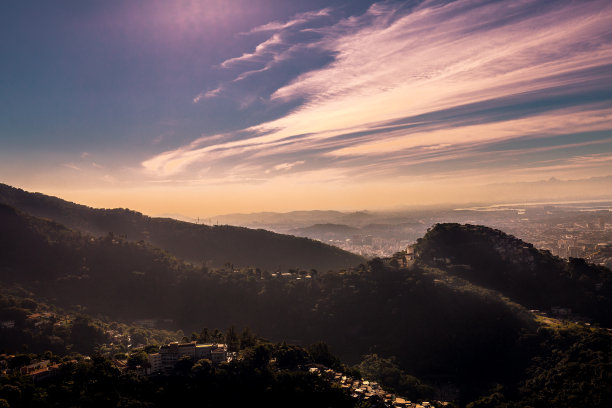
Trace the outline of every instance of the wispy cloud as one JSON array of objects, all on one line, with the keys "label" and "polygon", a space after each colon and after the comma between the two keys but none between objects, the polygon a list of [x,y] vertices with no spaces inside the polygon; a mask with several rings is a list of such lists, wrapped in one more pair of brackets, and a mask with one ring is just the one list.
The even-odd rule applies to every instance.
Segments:
[{"label": "wispy cloud", "polygon": [[250,30],[249,34],[260,32],[277,31],[285,29],[299,25],[313,20],[321,17],[325,17],[329,16],[332,9],[330,8],[325,8],[321,10],[305,12],[296,14],[293,18],[285,22],[272,22],[262,25],[256,27]]},{"label": "wispy cloud", "polygon": [[261,58],[267,53],[271,53],[276,46],[282,43],[281,35],[277,33],[269,38],[263,42],[257,45],[255,49],[252,53],[245,53],[238,57],[231,58],[222,62],[220,65],[223,68],[227,68],[240,63],[253,61]]},{"label": "wispy cloud", "polygon": [[[239,69],[233,83],[265,75],[273,79],[275,65],[280,61],[298,66],[312,56],[303,50],[333,57],[329,62],[312,68],[288,81],[278,81],[270,96],[269,106],[300,102],[290,112],[277,119],[205,143],[201,140],[155,156],[142,163],[149,173],[165,178],[205,166],[212,167],[207,176],[223,179],[229,170],[247,166],[253,177],[273,177],[271,170],[291,169],[311,174],[327,169],[356,177],[402,176],[417,166],[432,175],[450,173],[455,165],[469,172],[469,157],[479,157],[484,164],[483,146],[523,138],[551,138],[560,135],[612,130],[612,40],[612,3],[599,0],[578,3],[567,1],[553,3],[467,0],[444,3],[425,1],[410,10],[388,2],[375,3],[365,14],[310,27],[308,22],[331,15],[328,9],[300,15],[287,22],[275,22],[255,28],[250,33],[274,32],[252,52],[221,62],[222,69]],[[218,95],[227,83],[194,99]],[[313,36],[296,37],[288,34],[298,29]],[[609,143],[601,148],[612,149]]]},{"label": "wispy cloud", "polygon": [[274,165],[274,170],[289,170],[298,165],[306,163],[302,160],[299,160],[291,163],[282,163],[275,166]]},{"label": "wispy cloud", "polygon": [[81,171],[81,168],[76,165],[77,164],[71,163],[64,163],[63,166],[70,169],[77,171]]},{"label": "wispy cloud", "polygon": [[197,95],[193,99],[193,103],[197,103],[204,99],[211,98],[216,96],[220,94],[224,87],[220,86],[216,88],[205,92],[202,92]]}]

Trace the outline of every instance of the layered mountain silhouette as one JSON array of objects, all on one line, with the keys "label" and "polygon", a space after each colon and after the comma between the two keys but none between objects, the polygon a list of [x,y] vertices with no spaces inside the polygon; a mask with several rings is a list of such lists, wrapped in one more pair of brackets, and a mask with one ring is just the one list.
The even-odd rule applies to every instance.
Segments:
[{"label": "layered mountain silhouette", "polygon": [[238,266],[251,266],[273,270],[304,269],[314,269],[324,271],[349,267],[364,262],[363,258],[355,254],[309,239],[279,234],[268,231],[223,225],[213,226],[195,224],[172,219],[151,217],[126,209],[96,209],[66,201],[59,198],[37,193],[32,193],[0,183],[0,202],[16,208],[31,215],[52,220],[69,228],[97,236],[103,236],[111,233],[134,242],[145,241],[168,251],[180,258],[194,263],[217,267],[230,263]]}]

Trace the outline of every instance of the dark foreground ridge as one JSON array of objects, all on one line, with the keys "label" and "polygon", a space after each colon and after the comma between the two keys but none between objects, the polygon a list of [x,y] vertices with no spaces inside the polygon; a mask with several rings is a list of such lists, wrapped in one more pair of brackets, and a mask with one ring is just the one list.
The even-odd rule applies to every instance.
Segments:
[{"label": "dark foreground ridge", "polygon": [[168,251],[181,259],[214,267],[220,267],[230,262],[237,266],[249,266],[273,270],[280,269],[287,270],[293,268],[327,270],[344,268],[357,265],[365,260],[361,256],[306,238],[302,238],[265,231],[225,225],[211,226],[190,223],[167,218],[154,218],[126,209],[96,209],[66,201],[58,198],[38,193],[32,193],[0,183],[0,202],[35,216],[53,220],[70,228],[98,236],[104,236],[111,233],[134,242],[143,240]]}]

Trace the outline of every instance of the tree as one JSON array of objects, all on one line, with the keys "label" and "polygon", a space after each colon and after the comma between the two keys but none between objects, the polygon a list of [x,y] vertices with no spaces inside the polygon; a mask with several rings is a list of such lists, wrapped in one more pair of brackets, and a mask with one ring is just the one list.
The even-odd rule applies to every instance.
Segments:
[{"label": "tree", "polygon": [[228,351],[234,352],[239,350],[240,342],[236,333],[235,330],[234,326],[231,326],[228,330],[225,337],[226,337],[226,342],[228,347]]},{"label": "tree", "polygon": [[140,366],[140,367],[145,368],[149,367],[149,363],[148,356],[145,351],[137,351],[139,352],[133,353],[129,356],[127,361],[127,365],[130,369],[134,369]]},{"label": "tree", "polygon": [[177,374],[186,375],[187,375],[191,372],[193,365],[194,367],[194,362],[190,356],[182,356],[175,365],[174,370]]},{"label": "tree", "polygon": [[278,367],[282,369],[295,369],[307,363],[309,359],[309,354],[302,348],[297,346],[287,345],[284,341],[281,345],[277,347],[274,353]]},{"label": "tree", "polygon": [[246,327],[241,334],[240,339],[240,349],[243,349],[255,346],[256,342],[256,338],[253,333],[252,333],[248,327]]},{"label": "tree", "polygon": [[208,328],[203,328],[198,337],[197,340],[200,343],[208,343],[210,340],[210,336],[208,330]]},{"label": "tree", "polygon": [[212,341],[216,343],[220,343],[224,342],[225,338],[225,337],[222,331],[221,331],[217,328],[215,328],[211,337]]},{"label": "tree", "polygon": [[330,352],[327,344],[323,342],[318,342],[313,344],[308,347],[308,352],[313,361],[331,368],[340,370],[342,367],[340,360]]},{"label": "tree", "polygon": [[211,373],[213,368],[212,361],[208,359],[202,359],[197,361],[190,370],[197,375],[207,375]]}]

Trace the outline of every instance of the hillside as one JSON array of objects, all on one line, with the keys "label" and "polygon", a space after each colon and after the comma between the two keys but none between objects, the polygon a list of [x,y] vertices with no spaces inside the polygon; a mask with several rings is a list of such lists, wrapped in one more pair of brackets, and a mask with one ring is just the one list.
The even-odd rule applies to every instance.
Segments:
[{"label": "hillside", "polygon": [[252,269],[234,270],[214,270],[196,268],[144,243],[132,243],[112,235],[100,238],[82,235],[51,221],[38,219],[2,204],[0,208],[0,225],[4,226],[0,246],[0,274],[3,282],[17,283],[65,307],[80,308],[94,314],[100,313],[120,321],[148,318],[170,318],[177,327],[187,332],[203,327],[247,326],[269,338],[307,344],[322,340],[328,342],[346,362],[358,363],[363,355],[374,352],[386,356],[396,356],[401,367],[413,374],[431,380],[442,379],[461,384],[466,379],[478,385],[494,376],[507,376],[507,372],[485,370],[494,360],[501,367],[522,329],[534,325],[518,306],[509,304],[493,292],[467,286],[454,287],[439,281],[440,275],[425,268],[401,269],[378,259],[352,270],[316,274],[312,271],[282,275]]},{"label": "hillside", "polygon": [[453,224],[437,224],[414,246],[419,259],[427,264],[441,268],[449,274],[466,279],[475,284],[499,291],[513,300],[532,309],[543,309],[548,310],[554,307],[570,308],[573,312],[596,321],[609,327],[612,323],[612,274],[610,270],[602,266],[587,264],[584,260],[573,258],[567,261],[551,255],[548,251],[538,250],[531,245],[501,231],[481,226]]},{"label": "hillside", "polygon": [[198,264],[202,263],[217,267],[230,263],[235,265],[259,267],[272,270],[297,268],[322,270],[338,269],[356,265],[364,261],[362,257],[313,240],[274,233],[272,232],[225,225],[215,226],[200,225],[166,218],[149,217],[137,212],[126,209],[96,209],[62,200],[58,198],[38,193],[31,193],[0,183],[0,202],[35,216],[53,220],[72,229],[98,236],[104,236],[111,232],[116,236],[121,236],[133,242],[145,241],[164,249],[181,258]]},{"label": "hillside", "polygon": [[[404,268],[398,259],[376,259],[351,269],[318,273],[304,270],[280,274],[250,268],[212,269],[195,267],[145,243],[133,243],[112,235],[98,238],[81,234],[54,222],[40,219],[3,205],[0,209],[0,279],[2,284],[18,284],[57,305],[124,322],[140,319],[166,319],[173,322],[173,329],[189,333],[205,327],[248,327],[268,339],[305,345],[324,340],[346,363],[356,364],[394,389],[409,392],[418,382],[413,376],[439,389],[440,399],[458,399],[462,405],[479,398],[534,399],[543,391],[551,395],[563,391],[584,401],[594,401],[605,387],[609,373],[599,350],[610,345],[609,334],[593,334],[587,329],[564,327],[559,335],[549,330],[520,304],[510,301],[501,292],[473,283],[479,277],[462,277],[445,261],[438,267],[439,260],[426,261],[429,252],[438,254],[433,237],[444,237],[444,229],[436,228],[420,242],[422,259]],[[564,359],[582,364],[598,373],[596,378],[587,373],[581,380],[592,384],[590,393],[580,396],[583,388],[563,366]],[[476,247],[485,256],[495,248],[488,237]],[[574,355],[566,338],[576,338],[581,342],[580,355]],[[550,369],[540,370],[538,361],[550,361]],[[491,393],[497,384],[506,384],[507,390]],[[562,378],[559,387],[549,381],[551,377]],[[449,243],[447,258],[454,257]],[[545,401],[534,406],[547,406]],[[541,272],[536,265],[535,276]]]}]

